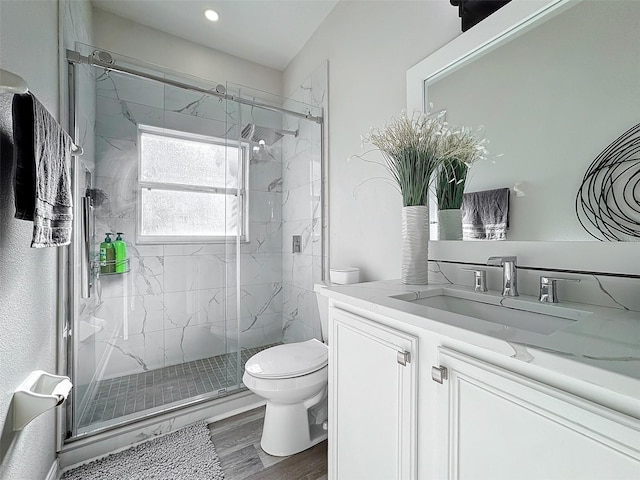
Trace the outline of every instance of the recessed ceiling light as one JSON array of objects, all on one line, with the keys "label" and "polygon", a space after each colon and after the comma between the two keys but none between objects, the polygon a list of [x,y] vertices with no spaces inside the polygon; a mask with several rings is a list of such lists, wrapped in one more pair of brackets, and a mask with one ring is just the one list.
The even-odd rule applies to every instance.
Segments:
[{"label": "recessed ceiling light", "polygon": [[209,20],[213,22],[217,21],[219,19],[219,15],[215,10],[209,9],[204,12],[205,17]]}]

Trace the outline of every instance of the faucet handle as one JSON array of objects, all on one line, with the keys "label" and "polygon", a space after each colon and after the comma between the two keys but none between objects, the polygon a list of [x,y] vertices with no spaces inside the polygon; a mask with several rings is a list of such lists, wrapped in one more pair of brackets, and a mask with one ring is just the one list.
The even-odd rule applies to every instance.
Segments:
[{"label": "faucet handle", "polygon": [[487,292],[486,275],[486,270],[482,269],[470,268],[460,268],[460,270],[465,271],[469,271],[474,273],[474,291],[479,292]]},{"label": "faucet handle", "polygon": [[540,283],[547,283],[559,281],[579,282],[581,281],[580,279],[561,277],[556,277],[540,276]]},{"label": "faucet handle", "polygon": [[474,272],[478,274],[486,274],[486,270],[485,269],[477,268],[460,268],[461,271],[467,271]]},{"label": "faucet handle", "polygon": [[513,262],[515,266],[517,260],[517,256],[490,256],[487,261],[487,265],[498,265],[502,266],[507,262]]},{"label": "faucet handle", "polygon": [[538,301],[545,303],[558,303],[557,288],[556,281],[580,282],[582,280],[573,278],[558,277],[540,276],[540,289]]}]

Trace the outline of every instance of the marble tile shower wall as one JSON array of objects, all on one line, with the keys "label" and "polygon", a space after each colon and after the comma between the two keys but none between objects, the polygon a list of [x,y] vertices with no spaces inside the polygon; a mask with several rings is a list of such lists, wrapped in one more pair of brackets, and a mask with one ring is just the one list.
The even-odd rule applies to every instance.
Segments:
[{"label": "marble tile shower wall", "polygon": [[[321,326],[313,285],[321,281],[324,262],[322,244],[325,240],[327,220],[320,217],[329,209],[321,207],[321,202],[326,202],[325,185],[321,184],[322,126],[311,121],[285,117],[284,129],[299,131],[297,137],[284,137],[283,142],[283,202],[282,206],[283,228],[283,326],[285,342],[296,342],[314,338],[321,339]],[[289,96],[290,100],[313,106],[316,115],[324,110],[326,116],[328,76],[328,65],[325,61]],[[292,235],[302,235],[302,253],[292,253]]]},{"label": "marble tile shower wall", "polygon": [[107,197],[96,208],[96,224],[99,237],[108,231],[124,231],[131,260],[131,271],[125,275],[103,276],[97,284],[97,304],[90,316],[103,328],[85,342],[95,341],[95,356],[100,378],[109,378],[208,357],[235,347],[238,334],[241,348],[249,348],[277,342],[282,340],[282,197],[281,186],[282,168],[280,144],[270,147],[269,154],[250,160],[250,242],[241,245],[240,322],[236,310],[236,245],[202,244],[135,245],[137,162],[137,125],[142,124],[219,137],[238,138],[238,123],[241,115],[241,126],[250,121],[266,126],[282,128],[280,115],[243,106],[241,112],[237,104],[139,79],[110,73],[97,76],[96,163],[96,187],[104,191]]}]

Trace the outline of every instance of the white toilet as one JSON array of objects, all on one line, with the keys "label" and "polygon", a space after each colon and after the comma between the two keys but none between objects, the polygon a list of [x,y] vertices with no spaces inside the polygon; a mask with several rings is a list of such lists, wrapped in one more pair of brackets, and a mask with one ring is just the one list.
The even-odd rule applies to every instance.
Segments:
[{"label": "white toilet", "polygon": [[[276,346],[262,351],[251,357],[246,363],[243,383],[253,392],[266,399],[266,408],[261,447],[266,453],[276,456],[288,456],[305,450],[327,438],[326,423],[327,415],[328,357],[328,346],[314,338],[307,341]],[[317,292],[322,286],[318,285],[315,290],[320,313],[322,336],[327,341],[328,299]]]}]

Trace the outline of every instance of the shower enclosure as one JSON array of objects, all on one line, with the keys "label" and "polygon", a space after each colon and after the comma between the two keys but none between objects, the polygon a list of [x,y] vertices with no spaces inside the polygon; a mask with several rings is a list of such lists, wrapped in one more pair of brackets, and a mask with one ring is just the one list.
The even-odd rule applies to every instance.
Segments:
[{"label": "shower enclosure", "polygon": [[[206,402],[241,391],[244,363],[254,353],[275,344],[321,337],[320,324],[313,293],[313,284],[322,280],[325,267],[323,217],[322,107],[229,84],[214,84],[81,44],[76,52],[69,51],[70,111],[76,143],[82,145],[85,153],[74,161],[75,237],[69,252],[67,283],[68,310],[66,336],[67,367],[75,387],[66,412],[68,441],[200,402]],[[107,232],[120,236],[126,244],[126,261],[100,255],[112,247],[104,241]]]}]

